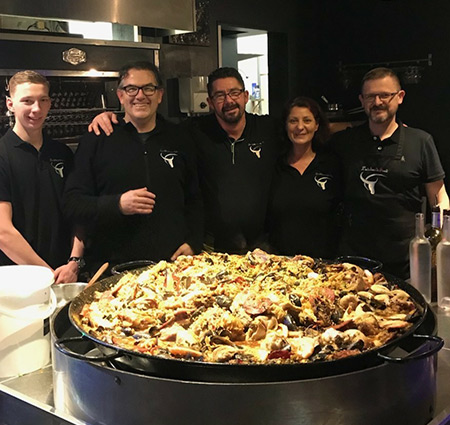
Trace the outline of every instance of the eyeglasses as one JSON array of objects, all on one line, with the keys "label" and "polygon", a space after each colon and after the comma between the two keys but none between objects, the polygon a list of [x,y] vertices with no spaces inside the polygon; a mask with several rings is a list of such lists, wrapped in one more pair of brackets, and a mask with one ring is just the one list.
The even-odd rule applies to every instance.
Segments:
[{"label": "eyeglasses", "polygon": [[220,103],[225,101],[225,100],[228,95],[231,99],[235,100],[239,98],[240,96],[244,91],[244,89],[233,89],[228,92],[217,92],[210,97],[215,101]]},{"label": "eyeglasses", "polygon": [[376,99],[377,97],[384,103],[390,103],[394,97],[396,95],[401,91],[396,91],[398,92],[390,93],[384,93],[368,94],[362,95],[363,99],[367,102],[373,103]]},{"label": "eyeglasses", "polygon": [[139,90],[143,90],[144,95],[150,96],[154,94],[159,87],[152,84],[148,84],[143,86],[128,85],[123,87],[118,88],[124,91],[125,91],[127,95],[131,96],[135,96],[138,94]]}]

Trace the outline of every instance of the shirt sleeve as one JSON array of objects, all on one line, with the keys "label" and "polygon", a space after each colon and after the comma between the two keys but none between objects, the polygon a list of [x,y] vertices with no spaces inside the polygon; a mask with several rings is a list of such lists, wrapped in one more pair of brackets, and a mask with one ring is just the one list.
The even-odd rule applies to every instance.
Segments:
[{"label": "shirt sleeve", "polygon": [[427,134],[427,137],[425,138],[422,153],[422,165],[423,179],[424,183],[428,183],[445,179],[445,173],[443,168],[433,139],[431,135]]},{"label": "shirt sleeve", "polygon": [[113,223],[122,217],[119,207],[120,194],[116,195],[98,195],[96,190],[94,168],[94,161],[96,153],[96,148],[99,141],[104,135],[96,136],[88,132],[80,141],[74,160],[74,165],[66,184],[63,199],[63,208],[65,217],[73,223],[77,224],[88,225],[99,223]]},{"label": "shirt sleeve", "polygon": [[5,157],[0,156],[0,201],[11,202],[11,193],[10,176],[8,170],[8,165]]}]

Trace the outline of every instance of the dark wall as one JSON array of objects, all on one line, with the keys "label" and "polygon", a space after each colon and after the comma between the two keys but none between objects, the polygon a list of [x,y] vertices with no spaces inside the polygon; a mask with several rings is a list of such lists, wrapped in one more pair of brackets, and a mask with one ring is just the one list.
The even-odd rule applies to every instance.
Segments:
[{"label": "dark wall", "polygon": [[[210,0],[208,10],[210,46],[177,45],[168,43],[166,38],[154,38],[149,34],[144,32],[144,41],[161,42],[160,65],[165,78],[170,80],[175,78],[202,75],[207,75],[218,66],[217,37],[217,24],[225,24],[229,26],[265,30],[269,32],[269,40],[270,110],[274,115],[278,115],[286,98],[300,87],[299,81],[303,81],[302,74],[299,70],[298,61],[303,61],[303,57],[299,55],[304,47],[298,41],[306,36],[298,36],[311,22],[310,16],[306,19],[307,25],[299,25],[298,16],[301,2],[294,0],[283,0],[282,7],[275,7],[272,1],[264,0]],[[303,17],[307,14],[312,15],[314,10],[313,3],[306,1],[303,7]],[[169,81],[167,94],[170,99],[176,99],[176,94],[173,87],[174,81]],[[162,107],[162,111],[172,117],[176,116],[176,111],[168,106],[166,101]]]},{"label": "dark wall", "polygon": [[349,0],[320,0],[316,6],[319,40],[316,59],[319,91],[314,94],[323,94],[335,101],[341,101],[348,107],[358,106],[359,81],[357,80],[346,90],[343,85],[336,67],[340,60],[343,64],[372,63],[395,61],[407,61],[426,58],[428,54],[432,53],[432,66],[424,65],[423,76],[419,84],[403,84],[406,94],[405,100],[399,111],[400,118],[410,126],[421,128],[429,132],[434,136],[446,173],[450,178],[450,143],[448,142],[450,121],[448,117],[450,110],[450,47],[450,27],[448,20],[450,13],[450,2],[446,0],[423,1],[413,0],[373,1]]},{"label": "dark wall", "polygon": [[[269,34],[270,113],[278,116],[287,97],[301,94],[314,97],[318,101],[323,94],[332,103],[342,103],[347,109],[359,106],[358,96],[360,75],[355,76],[349,86],[344,86],[341,75],[338,71],[338,64],[382,63],[423,59],[432,53],[432,66],[425,65],[421,82],[415,85],[404,85],[407,95],[400,111],[400,118],[409,125],[421,128],[431,133],[434,137],[447,173],[450,177],[450,144],[447,139],[449,131],[450,95],[449,77],[450,69],[450,26],[447,21],[450,14],[450,0],[421,1],[415,0],[285,0],[276,4],[271,0],[210,0],[208,11],[210,38],[210,46],[184,46],[162,43],[160,63],[166,78],[200,75],[207,75],[217,67],[217,24],[225,24],[229,26],[267,30]],[[162,41],[149,39],[144,41]]]}]

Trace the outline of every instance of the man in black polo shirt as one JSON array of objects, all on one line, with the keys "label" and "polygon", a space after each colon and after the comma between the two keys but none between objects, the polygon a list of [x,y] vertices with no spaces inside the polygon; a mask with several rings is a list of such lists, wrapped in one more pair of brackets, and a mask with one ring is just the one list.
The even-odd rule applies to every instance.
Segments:
[{"label": "man in black polo shirt", "polygon": [[346,217],[340,252],[345,255],[358,255],[373,258],[383,262],[385,271],[404,278],[409,277],[409,241],[414,237],[415,213],[420,212],[422,195],[424,190],[431,205],[438,203],[441,209],[449,208],[449,201],[443,181],[445,176],[432,137],[426,132],[403,125],[396,117],[397,110],[405,95],[394,72],[386,68],[377,68],[364,75],[360,100],[368,118],[368,122],[355,128],[336,134],[333,141],[335,150],[342,159],[345,176],[345,195],[344,202]]},{"label": "man in black polo shirt", "polygon": [[279,151],[279,140],[276,124],[269,116],[259,116],[245,112],[245,106],[249,98],[242,77],[236,69],[225,67],[216,70],[208,76],[208,102],[213,114],[192,119],[187,123],[192,132],[196,145],[200,182],[205,205],[206,229],[205,244],[215,250],[242,254],[258,245],[261,241],[268,201],[270,184]]},{"label": "man in black polo shirt", "polygon": [[191,255],[200,251],[203,231],[202,206],[194,162],[190,152],[188,136],[180,128],[164,120],[156,113],[163,96],[162,81],[158,70],[151,62],[137,62],[125,66],[120,73],[117,95],[126,113],[110,137],[88,133],[81,139],[75,158],[74,168],[66,186],[64,201],[66,215],[76,223],[86,225],[86,263],[89,270],[93,271],[101,264],[107,261],[112,265],[133,260],[147,259],[155,261],[174,259],[182,254]]},{"label": "man in black polo shirt", "polygon": [[61,201],[62,193],[67,174],[72,162],[72,153],[67,146],[49,139],[43,135],[42,128],[51,105],[49,94],[49,83],[43,76],[33,71],[23,71],[15,74],[9,81],[9,96],[6,101],[8,109],[15,116],[15,124],[0,141],[0,265],[17,264],[28,264],[45,266],[55,269],[55,282],[73,282],[77,280],[78,268],[83,251],[83,245],[80,239],[76,236],[71,250],[71,229],[62,218]]},{"label": "man in black polo shirt", "polygon": [[[244,112],[249,98],[242,77],[236,69],[227,67],[215,70],[208,76],[208,102],[213,114],[187,120],[184,125],[192,135],[196,146],[200,185],[205,207],[205,249],[242,254],[258,245],[261,241],[268,201],[270,183],[279,151],[279,137],[275,121],[268,116],[260,116]],[[116,117],[110,113],[103,113],[95,118],[89,129],[100,135],[99,126],[109,135],[112,131],[111,121],[117,122]]]}]

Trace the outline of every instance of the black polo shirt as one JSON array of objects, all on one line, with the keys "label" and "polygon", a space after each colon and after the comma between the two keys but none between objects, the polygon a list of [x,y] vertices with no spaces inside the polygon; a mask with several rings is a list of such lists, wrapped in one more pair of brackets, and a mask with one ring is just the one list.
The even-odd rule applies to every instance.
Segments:
[{"label": "black polo shirt", "polygon": [[258,242],[263,232],[271,179],[279,150],[279,139],[276,123],[268,116],[259,116],[246,113],[246,125],[242,136],[237,140],[230,139],[213,114],[188,121],[196,144],[200,183],[205,206],[207,241],[215,250],[233,253],[244,253]]},{"label": "black polo shirt", "polygon": [[362,255],[383,261],[385,270],[403,277],[408,276],[409,240],[414,237],[415,213],[421,212],[421,201],[424,194],[424,184],[444,179],[445,175],[431,135],[421,130],[404,126],[399,121],[399,126],[392,136],[382,141],[376,136],[372,135],[367,124],[338,133],[334,138],[334,147],[343,162],[345,189],[344,201],[346,216],[342,245],[340,249],[342,254]]},{"label": "black polo shirt", "polygon": [[268,227],[270,244],[281,255],[293,255],[300,254],[331,259],[335,257],[338,239],[338,229],[337,216],[342,194],[342,187],[340,165],[337,157],[332,153],[318,153],[303,174],[290,165],[283,159],[277,166],[272,188],[268,213]]},{"label": "black polo shirt", "polygon": [[[13,216],[12,220],[15,227],[28,242],[41,258],[54,268],[64,264],[69,256],[71,248],[70,244],[71,234],[69,226],[63,221],[61,202],[64,185],[68,172],[71,167],[73,155],[69,147],[45,137],[39,152],[30,144],[22,140],[10,129],[0,141],[0,200],[10,202],[12,206]],[[0,265],[13,264],[5,254],[0,251]]]},{"label": "black polo shirt", "polygon": [[[202,205],[189,135],[181,131],[179,127],[168,122],[158,116],[156,127],[143,141],[132,123],[116,125],[111,136],[89,133],[83,136],[75,156],[75,165],[66,186],[64,201],[66,214],[73,222],[85,225],[88,233],[86,260],[88,269],[94,271],[96,267],[107,260],[111,265],[133,260],[146,259],[157,261],[170,258],[177,248],[186,242],[197,252],[201,250],[203,229]],[[157,196],[155,206],[151,214],[122,215],[119,206],[120,196],[129,190],[137,189],[146,187]]]}]

